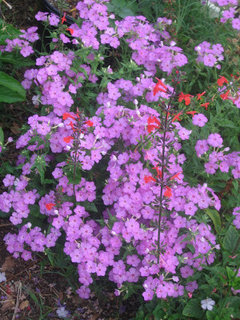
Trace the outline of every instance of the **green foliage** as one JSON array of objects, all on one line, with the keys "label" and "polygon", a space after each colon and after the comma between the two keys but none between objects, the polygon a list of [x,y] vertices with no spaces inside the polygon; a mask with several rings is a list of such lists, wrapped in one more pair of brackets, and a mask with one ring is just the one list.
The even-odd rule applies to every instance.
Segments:
[{"label": "green foliage", "polygon": [[1,127],[0,128],[0,145],[1,147],[4,143],[4,133]]},{"label": "green foliage", "polygon": [[205,211],[207,214],[211,219],[214,225],[216,232],[219,233],[221,232],[221,219],[219,214],[218,211],[217,211],[213,209],[208,209],[210,208],[206,209]]},{"label": "green foliage", "polygon": [[198,319],[202,319],[204,314],[203,310],[202,310],[198,299],[191,299],[186,305],[183,310],[182,314],[185,316],[194,318]]},{"label": "green foliage", "polygon": [[19,82],[11,76],[7,74],[4,72],[0,71],[0,102],[11,103],[15,102],[24,101],[26,97],[26,92],[25,90]]}]

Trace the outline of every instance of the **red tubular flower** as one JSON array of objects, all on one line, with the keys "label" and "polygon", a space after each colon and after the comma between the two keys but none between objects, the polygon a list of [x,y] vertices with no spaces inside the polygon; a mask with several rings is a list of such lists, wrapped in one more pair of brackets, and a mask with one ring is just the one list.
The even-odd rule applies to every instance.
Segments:
[{"label": "red tubular flower", "polygon": [[199,94],[197,94],[197,100],[199,100],[203,97],[202,96],[207,92],[205,91]]},{"label": "red tubular flower", "polygon": [[147,127],[148,134],[149,133],[151,133],[154,129],[158,129],[159,128],[161,123],[160,122],[155,116],[150,116],[147,121],[148,122]]},{"label": "red tubular flower", "polygon": [[227,100],[228,98],[228,97],[230,90],[229,90],[225,93],[220,95],[220,96],[223,100]]},{"label": "red tubular flower", "polygon": [[71,28],[67,28],[66,30],[70,32],[71,35],[73,35],[74,30]]},{"label": "red tubular flower", "polygon": [[193,116],[197,113],[199,112],[196,111],[189,111],[185,113],[188,114],[189,114]]},{"label": "red tubular flower", "polygon": [[61,19],[61,24],[62,24],[67,21],[66,18],[66,13],[64,13],[63,17]]},{"label": "red tubular flower", "polygon": [[162,178],[162,171],[158,168],[160,167],[155,166],[157,167],[153,167],[153,169],[157,171],[157,176],[158,178]]},{"label": "red tubular flower", "polygon": [[205,107],[206,111],[207,110],[210,103],[208,102],[201,104],[201,106]]},{"label": "red tubular flower", "polygon": [[183,113],[181,112],[177,114],[177,116],[176,114],[172,120],[172,122],[176,121],[176,120],[180,121],[182,120],[178,117]]},{"label": "red tubular flower", "polygon": [[93,122],[91,120],[87,120],[86,122],[86,126],[87,124],[90,128],[91,127],[93,126]]},{"label": "red tubular flower", "polygon": [[162,86],[163,88],[167,90],[167,87],[160,79],[156,78],[158,81],[158,83],[157,84]]},{"label": "red tubular flower", "polygon": [[75,119],[74,116],[73,116],[69,113],[65,112],[67,113],[64,113],[62,117],[64,121],[65,120],[69,118],[74,119]]},{"label": "red tubular flower", "polygon": [[149,183],[151,181],[156,182],[156,179],[151,176],[144,176],[144,179],[145,183]]},{"label": "red tubular flower", "polygon": [[63,138],[64,142],[68,143],[74,138],[72,136],[68,136]]},{"label": "red tubular flower", "polygon": [[175,178],[179,180],[180,180],[179,175],[183,172],[178,172],[177,174],[173,175],[170,179],[170,180],[174,180]]},{"label": "red tubular flower", "polygon": [[167,87],[160,79],[156,78],[158,81],[153,90],[153,93],[154,97],[157,93],[157,92],[161,91],[162,92],[167,93]]},{"label": "red tubular flower", "polygon": [[226,83],[227,85],[228,81],[224,76],[221,76],[217,81],[218,86],[223,86],[224,83]]},{"label": "red tubular flower", "polygon": [[170,187],[166,186],[166,191],[165,189],[164,195],[165,197],[170,198],[172,195],[172,191]]},{"label": "red tubular flower", "polygon": [[186,106],[190,104],[191,103],[191,99],[189,98],[193,97],[193,96],[189,94],[184,94],[182,91],[179,96],[179,102],[182,102],[184,99],[185,103]]},{"label": "red tubular flower", "polygon": [[47,210],[51,210],[55,205],[56,204],[51,203],[47,203],[45,206]]}]

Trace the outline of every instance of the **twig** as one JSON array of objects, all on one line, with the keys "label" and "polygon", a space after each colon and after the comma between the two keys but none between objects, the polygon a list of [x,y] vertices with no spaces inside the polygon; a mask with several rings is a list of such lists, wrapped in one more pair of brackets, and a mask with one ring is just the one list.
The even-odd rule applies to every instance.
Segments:
[{"label": "twig", "polygon": [[5,295],[10,296],[4,289],[3,290],[1,286],[0,285],[0,289]]},{"label": "twig", "polygon": [[5,1],[7,0],[2,0],[3,2],[4,4],[5,2],[5,6],[6,4],[11,11],[12,7],[8,2]]},{"label": "twig", "polygon": [[13,224],[9,223],[7,224],[1,224],[0,227],[2,227],[13,226]]},{"label": "twig", "polygon": [[13,320],[15,320],[17,313],[19,305],[19,298],[21,297],[22,291],[22,284],[23,283],[19,282],[17,294],[16,304],[14,309],[14,313],[12,319]]}]

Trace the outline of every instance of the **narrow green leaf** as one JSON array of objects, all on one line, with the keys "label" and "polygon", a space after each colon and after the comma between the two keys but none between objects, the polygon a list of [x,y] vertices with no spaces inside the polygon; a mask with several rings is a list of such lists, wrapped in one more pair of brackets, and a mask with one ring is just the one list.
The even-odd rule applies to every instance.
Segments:
[{"label": "narrow green leaf", "polygon": [[1,127],[0,128],[0,145],[3,145],[4,143],[4,133]]},{"label": "narrow green leaf", "polygon": [[207,214],[211,219],[214,225],[216,232],[219,233],[221,232],[221,219],[219,214],[216,210],[212,209],[206,209],[205,211]]}]

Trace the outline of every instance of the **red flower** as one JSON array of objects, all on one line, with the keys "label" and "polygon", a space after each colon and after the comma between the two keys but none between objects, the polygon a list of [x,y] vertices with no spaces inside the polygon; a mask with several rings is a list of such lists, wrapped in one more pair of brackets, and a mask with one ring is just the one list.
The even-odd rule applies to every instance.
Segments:
[{"label": "red flower", "polygon": [[207,92],[205,91],[199,94],[197,94],[197,100],[199,100],[203,97],[202,96]]},{"label": "red flower", "polygon": [[86,123],[89,127],[92,127],[93,126],[93,122],[91,120],[87,120]]},{"label": "red flower", "polygon": [[182,120],[178,117],[183,113],[181,112],[177,114],[177,116],[176,114],[172,120],[172,122],[176,121],[176,120],[180,121]]},{"label": "red flower", "polygon": [[162,178],[162,171],[158,168],[160,167],[155,166],[157,167],[153,167],[153,169],[157,171],[157,176],[158,178]]},{"label": "red flower", "polygon": [[188,114],[189,114],[193,116],[196,115],[194,114],[199,112],[195,111],[189,111],[185,113]]},{"label": "red flower", "polygon": [[166,186],[166,191],[165,189],[164,195],[165,197],[170,198],[172,195],[172,191],[170,187]]},{"label": "red flower", "polygon": [[[156,78],[158,81],[153,90],[153,93],[154,97],[157,93],[157,92],[161,91],[162,92],[167,93],[167,87],[160,79]],[[164,88],[161,88],[162,87]]]},{"label": "red flower", "polygon": [[183,94],[185,93],[181,92],[179,98],[179,102],[182,102],[184,99],[185,103],[186,106],[190,104],[191,103],[191,99],[189,99],[193,96],[189,94]]},{"label": "red flower", "polygon": [[223,86],[224,83],[226,83],[227,85],[228,81],[225,77],[221,76],[217,81],[218,86]]},{"label": "red flower", "polygon": [[144,176],[144,179],[145,183],[149,183],[151,181],[156,182],[156,179],[151,176]]},{"label": "red flower", "polygon": [[230,90],[229,90],[225,93],[220,95],[220,96],[223,100],[227,100],[228,98],[228,97]]},{"label": "red flower", "polygon": [[150,116],[147,121],[148,122],[147,129],[148,133],[151,133],[154,129],[158,129],[159,128],[161,123],[160,122],[155,116]]},{"label": "red flower", "polygon": [[208,102],[201,104],[201,106],[205,107],[206,111],[207,110],[210,103]]},{"label": "red flower", "polygon": [[67,113],[64,113],[62,117],[64,121],[65,120],[69,118],[74,119],[75,119],[74,116],[73,116],[69,113],[65,112]]},{"label": "red flower", "polygon": [[61,19],[61,24],[62,24],[67,21],[66,18],[66,13],[64,13],[64,15]]},{"label": "red flower", "polygon": [[52,203],[48,203],[46,204],[45,205],[45,206],[47,210],[50,210],[56,205]]},{"label": "red flower", "polygon": [[180,180],[179,175],[180,174],[182,173],[180,172],[176,173],[178,174],[173,175],[170,179],[170,180],[174,180],[175,178],[179,180]]},{"label": "red flower", "polygon": [[64,142],[68,143],[74,138],[72,136],[68,136],[63,138]]},{"label": "red flower", "polygon": [[70,32],[71,35],[73,35],[74,30],[71,28],[67,28],[66,30]]}]

